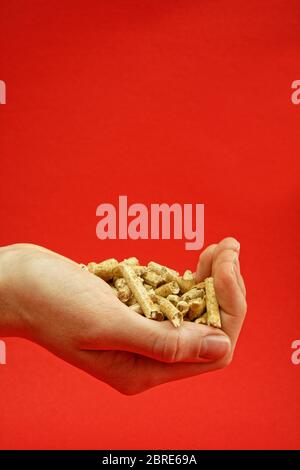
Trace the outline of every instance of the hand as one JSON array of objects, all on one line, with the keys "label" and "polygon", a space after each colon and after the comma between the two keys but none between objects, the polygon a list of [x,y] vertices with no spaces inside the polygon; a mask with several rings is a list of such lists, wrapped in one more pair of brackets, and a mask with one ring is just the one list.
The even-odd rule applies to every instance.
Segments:
[{"label": "hand", "polygon": [[246,311],[245,290],[239,267],[238,256],[239,243],[230,237],[215,245],[211,245],[201,254],[197,271],[198,281],[209,275],[214,275],[216,292],[222,309],[222,330],[185,321],[177,330],[168,322],[154,322],[132,311],[117,299],[107,284],[99,278],[82,269],[73,261],[39,246],[24,244],[11,245],[0,249],[0,335],[22,336],[39,344],[58,356],[110,385],[125,394],[131,395],[163,383],[222,368],[230,363]]}]

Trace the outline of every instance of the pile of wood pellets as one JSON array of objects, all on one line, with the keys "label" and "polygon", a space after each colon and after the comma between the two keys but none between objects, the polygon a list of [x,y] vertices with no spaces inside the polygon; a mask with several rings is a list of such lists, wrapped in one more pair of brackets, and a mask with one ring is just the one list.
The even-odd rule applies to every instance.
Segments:
[{"label": "pile of wood pellets", "polygon": [[186,270],[182,276],[175,270],[152,261],[146,266],[140,266],[138,258],[132,257],[119,262],[113,258],[97,263],[91,262],[87,265],[81,264],[82,269],[87,270],[107,282],[116,296],[132,310],[150,319],[159,321],[168,320],[176,327],[180,326],[183,321],[191,321],[196,323],[209,325],[221,329],[221,321],[219,307],[215,292],[213,278],[209,277],[202,282],[196,283],[194,275],[190,270]]}]

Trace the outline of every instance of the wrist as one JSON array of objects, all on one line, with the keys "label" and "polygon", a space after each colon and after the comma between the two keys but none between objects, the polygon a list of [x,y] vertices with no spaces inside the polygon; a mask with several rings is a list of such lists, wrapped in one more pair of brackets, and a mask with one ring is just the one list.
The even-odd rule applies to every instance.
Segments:
[{"label": "wrist", "polygon": [[19,252],[18,245],[11,245],[0,248],[0,336],[26,336],[26,323],[23,317],[21,305],[18,302],[18,297],[15,286],[14,276],[17,272],[17,260]]}]

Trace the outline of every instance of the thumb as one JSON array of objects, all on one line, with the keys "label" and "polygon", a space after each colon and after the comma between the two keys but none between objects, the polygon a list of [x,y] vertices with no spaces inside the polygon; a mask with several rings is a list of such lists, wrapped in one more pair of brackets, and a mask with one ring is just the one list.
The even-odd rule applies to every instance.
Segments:
[{"label": "thumb", "polygon": [[179,328],[176,328],[168,321],[159,322],[145,318],[127,308],[124,312],[124,319],[120,328],[117,330],[113,339],[113,348],[121,350],[125,350],[155,359],[159,361],[171,363],[178,362],[202,362],[205,360],[213,361],[221,358],[227,354],[231,348],[230,340],[223,331],[211,328],[205,325],[201,325],[190,322],[183,322]]}]

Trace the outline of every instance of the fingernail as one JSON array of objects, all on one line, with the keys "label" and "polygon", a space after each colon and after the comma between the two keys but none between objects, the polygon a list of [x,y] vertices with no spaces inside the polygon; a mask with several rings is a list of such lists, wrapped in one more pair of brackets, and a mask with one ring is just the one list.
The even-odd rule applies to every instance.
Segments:
[{"label": "fingernail", "polygon": [[238,275],[240,272],[240,265],[239,260],[240,259],[236,258],[233,263],[233,267],[236,274]]},{"label": "fingernail", "polygon": [[212,359],[217,359],[223,357],[228,351],[230,347],[230,340],[226,336],[218,335],[209,335],[204,337],[201,348],[201,353],[200,357]]},{"label": "fingernail", "polygon": [[236,267],[239,262],[239,257],[238,253],[234,253],[232,259],[232,264],[231,269],[233,273]]},{"label": "fingernail", "polygon": [[237,282],[239,282],[240,268],[240,266],[238,256],[236,256],[233,261],[232,264],[231,270]]}]

